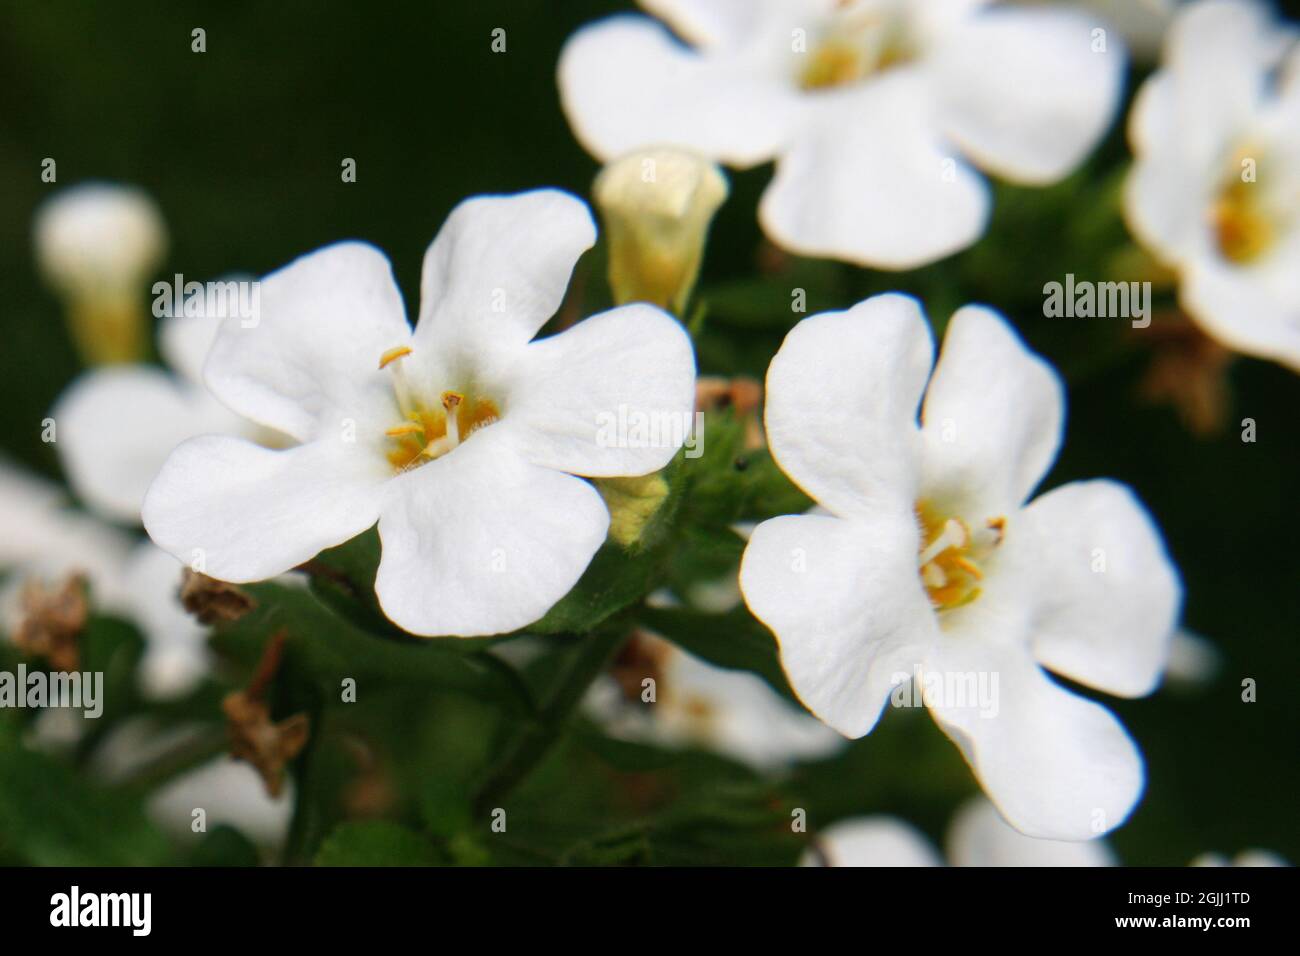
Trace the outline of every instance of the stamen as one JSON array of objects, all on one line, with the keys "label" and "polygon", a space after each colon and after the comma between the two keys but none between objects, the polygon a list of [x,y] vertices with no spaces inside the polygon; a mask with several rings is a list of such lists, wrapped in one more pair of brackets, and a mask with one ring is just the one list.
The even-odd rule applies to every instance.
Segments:
[{"label": "stamen", "polygon": [[460,393],[452,391],[445,391],[441,397],[443,407],[446,412],[446,436],[452,449],[460,443],[458,413],[459,406],[464,402],[464,396]]},{"label": "stamen", "polygon": [[381,356],[379,366],[381,370],[393,362],[412,353],[412,349],[408,346],[398,346],[385,351]]},{"label": "stamen", "polygon": [[411,401],[409,387],[403,366],[399,360],[412,353],[412,349],[407,346],[397,346],[384,352],[380,359],[379,366],[381,370],[390,366],[394,384],[394,391],[400,411],[404,417],[413,418],[413,405]]},{"label": "stamen", "polygon": [[414,422],[407,422],[386,430],[385,434],[390,437],[399,438],[409,435],[419,434],[423,436],[424,432],[423,426]]},{"label": "stamen", "polygon": [[935,589],[944,587],[947,583],[947,577],[939,566],[933,563],[929,563],[922,566],[921,571],[921,577],[926,587]]},{"label": "stamen", "polygon": [[1005,531],[1006,519],[1003,515],[986,520],[986,524],[987,528],[994,532],[996,537],[994,543],[995,546],[1000,544],[1003,538]]},{"label": "stamen", "polygon": [[949,519],[945,522],[942,533],[922,551],[919,558],[919,564],[924,567],[949,548],[961,548],[965,545],[969,537],[963,525],[957,519]]}]

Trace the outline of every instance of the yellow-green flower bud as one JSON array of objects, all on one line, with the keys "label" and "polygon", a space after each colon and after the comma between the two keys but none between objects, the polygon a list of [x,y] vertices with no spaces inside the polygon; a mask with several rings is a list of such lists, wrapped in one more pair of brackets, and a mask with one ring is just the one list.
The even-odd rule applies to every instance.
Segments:
[{"label": "yellow-green flower bud", "polygon": [[47,282],[63,300],[73,338],[87,364],[137,361],[145,357],[148,338],[146,282],[150,272],[160,264],[166,249],[166,230],[156,205],[142,190],[118,185],[93,183],[76,186],[51,198],[37,212],[33,226],[36,261]]},{"label": "yellow-green flower bud", "polygon": [[599,174],[594,185],[594,200],[600,209],[609,246],[609,280],[618,304],[636,301],[651,302],[681,316],[696,282],[710,222],[729,192],[727,180],[715,163],[677,149],[661,148],[630,154],[610,163]]}]

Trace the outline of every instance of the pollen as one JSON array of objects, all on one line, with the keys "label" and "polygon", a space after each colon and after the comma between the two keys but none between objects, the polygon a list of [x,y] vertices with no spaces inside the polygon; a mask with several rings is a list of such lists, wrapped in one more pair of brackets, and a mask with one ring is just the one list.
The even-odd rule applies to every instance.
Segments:
[{"label": "pollen", "polygon": [[841,12],[824,38],[810,53],[807,63],[797,79],[804,90],[825,90],[849,85],[913,60],[915,53],[899,17],[854,11],[851,3],[843,3]]},{"label": "pollen", "polygon": [[1272,189],[1254,173],[1258,167],[1254,160],[1255,149],[1244,147],[1234,153],[1228,177],[1224,181],[1209,212],[1211,227],[1218,250],[1225,259],[1237,265],[1248,265],[1259,260],[1277,246],[1280,236],[1300,205],[1300,197],[1285,195],[1285,189]]},{"label": "pollen", "polygon": [[980,597],[985,563],[1002,541],[1006,524],[1004,516],[990,519],[974,534],[962,518],[945,516],[927,501],[918,502],[915,511],[921,531],[921,545],[918,557],[919,575],[932,605],[937,612],[945,612],[970,603]]},{"label": "pollen", "polygon": [[398,346],[384,352],[379,361],[379,369],[390,369],[395,399],[403,420],[385,430],[386,458],[395,471],[400,473],[422,465],[454,450],[479,429],[498,420],[501,410],[490,397],[471,395],[468,390],[447,389],[441,391],[421,389],[418,382],[409,381],[400,360],[412,354],[410,346]]}]

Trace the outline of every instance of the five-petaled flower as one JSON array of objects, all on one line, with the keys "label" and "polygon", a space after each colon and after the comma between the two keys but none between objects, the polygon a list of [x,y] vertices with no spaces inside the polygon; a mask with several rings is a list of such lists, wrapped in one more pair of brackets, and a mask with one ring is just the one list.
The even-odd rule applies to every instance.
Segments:
[{"label": "five-petaled flower", "polygon": [[693,401],[695,359],[682,326],[657,307],[637,303],[596,315],[554,336],[533,340],[561,303],[573,265],[596,238],[587,206],[565,192],[542,190],[505,197],[477,197],[458,205],[425,254],[418,326],[410,328],[387,259],[371,245],[347,241],[305,256],[262,281],[260,322],[250,329],[231,319],[218,334],[204,369],[205,382],[236,413],[293,438],[294,446],[273,451],[239,438],[210,435],[191,439],[175,449],[145,496],[143,522],[155,541],[187,563],[200,554],[205,574],[243,583],[280,574],[377,524],[383,552],[374,586],[383,611],[400,627],[420,635],[478,636],[515,630],[538,619],[575,584],[606,536],[609,515],[595,487],[581,478],[645,474],[665,466],[677,449],[667,442],[629,447],[598,440],[600,418],[624,408],[650,417],[688,415]]},{"label": "five-petaled flower", "polygon": [[606,160],[646,146],[681,146],[741,168],[777,159],[777,171],[760,204],[760,218],[766,234],[788,250],[887,268],[913,268],[967,247],[984,232],[990,204],[987,184],[965,160],[1016,183],[1041,184],[1056,181],[1075,168],[1108,127],[1119,104],[1125,58],[1122,46],[1091,14],[1070,10],[987,8],[984,0],[641,0],[695,48],[684,47],[665,27],[644,16],[616,16],[582,29],[562,52],[558,73],[562,103],[579,139],[592,154]]},{"label": "five-petaled flower", "polygon": [[[1127,487],[1105,480],[1069,483],[1025,503],[1055,458],[1063,430],[1063,386],[1049,366],[1027,350],[1001,317],[986,307],[965,306],[952,317],[937,366],[928,325],[915,299],[883,294],[842,312],[803,319],[788,336],[768,369],[766,425],[773,454],[784,471],[821,505],[820,513],[776,517],[757,526],[743,556],[740,579],[746,603],[778,637],[782,662],[794,690],[813,713],[850,738],[870,732],[901,675],[919,680],[932,716],[961,749],[989,796],[1013,825],[1030,836],[1072,840],[1091,838],[1122,823],[1140,796],[1144,774],[1137,747],[1107,709],[1052,682],[1039,665],[1093,688],[1124,696],[1145,695],[1159,680],[1180,600],[1179,580],[1152,521]],[[971,692],[980,677],[996,676],[996,701]]]},{"label": "five-petaled flower", "polygon": [[1210,335],[1237,351],[1274,359],[1300,372],[1300,53],[1295,26],[1277,24],[1263,5],[1241,0],[1208,0],[1188,6],[1176,19],[1167,35],[1163,64],[1139,90],[1130,115],[1129,134],[1136,159],[1126,187],[1125,210],[1130,228],[1145,245],[1178,271],[1180,304]]}]

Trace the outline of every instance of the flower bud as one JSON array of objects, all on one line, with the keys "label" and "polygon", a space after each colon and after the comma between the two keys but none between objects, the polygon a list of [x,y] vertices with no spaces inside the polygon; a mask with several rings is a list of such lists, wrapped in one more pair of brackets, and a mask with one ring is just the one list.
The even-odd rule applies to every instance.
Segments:
[{"label": "flower bud", "polygon": [[609,278],[616,302],[646,301],[682,315],[698,275],[709,225],[728,193],[727,180],[715,164],[690,153],[664,147],[627,155],[607,165],[597,177],[593,190],[609,242]]},{"label": "flower bud", "polygon": [[642,476],[598,479],[595,483],[610,513],[609,537],[626,549],[633,549],[638,545],[651,521],[669,496],[670,488],[661,473],[657,472]]},{"label": "flower bud", "polygon": [[163,259],[167,240],[162,217],[154,202],[139,188],[88,182],[51,197],[38,211],[33,225],[36,261],[47,282],[64,301],[73,338],[84,360],[90,364],[136,361],[146,355],[148,317],[144,307],[147,276]]}]

